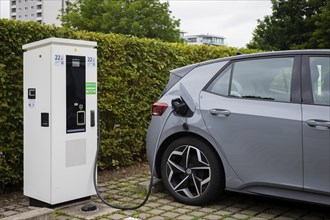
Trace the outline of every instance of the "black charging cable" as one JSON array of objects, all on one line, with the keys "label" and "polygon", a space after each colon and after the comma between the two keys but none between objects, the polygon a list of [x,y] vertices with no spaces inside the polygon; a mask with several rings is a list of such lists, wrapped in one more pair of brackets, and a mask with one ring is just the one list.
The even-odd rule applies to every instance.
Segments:
[{"label": "black charging cable", "polygon": [[97,160],[100,148],[100,140],[101,142],[100,135],[101,132],[100,127],[99,112],[97,112],[98,122],[98,138],[97,149],[95,157],[94,167],[93,176],[94,187],[97,195],[100,200],[105,204],[111,207],[116,209],[127,210],[134,210],[139,208],[143,206],[148,200],[151,194],[152,189],[153,179],[155,172],[155,164],[156,156],[157,150],[158,152],[160,138],[166,124],[171,114],[172,114],[174,110],[173,108],[166,118],[163,125],[156,142],[156,145],[153,157],[153,161],[151,169],[151,176],[148,191],[146,196],[142,203],[136,206],[129,207],[119,206],[111,204],[103,198],[98,189],[97,184],[96,175],[97,177]]}]

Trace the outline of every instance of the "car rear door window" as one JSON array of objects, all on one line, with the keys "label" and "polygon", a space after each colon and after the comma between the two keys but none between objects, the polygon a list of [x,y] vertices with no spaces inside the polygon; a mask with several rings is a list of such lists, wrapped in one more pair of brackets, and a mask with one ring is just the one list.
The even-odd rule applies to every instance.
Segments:
[{"label": "car rear door window", "polygon": [[238,61],[234,62],[219,74],[209,85],[206,90],[206,91],[223,96],[227,96],[239,98],[264,100],[286,102],[291,102],[291,93],[292,75],[294,63],[294,57],[288,57],[286,58],[266,58],[250,60]]},{"label": "car rear door window", "polygon": [[228,96],[229,90],[229,85],[231,73],[231,65],[225,69],[209,86],[207,89],[209,92],[224,96]]},{"label": "car rear door window", "polygon": [[244,61],[240,61],[235,63],[233,71],[232,76],[229,95],[240,98],[253,99],[276,101],[286,102],[290,102],[291,98],[291,87],[292,75],[294,60],[293,56],[286,58],[278,58],[260,59]]},{"label": "car rear door window", "polygon": [[329,68],[330,62],[330,57],[311,57],[309,58],[310,64],[310,71],[311,75],[312,89],[314,104],[321,105],[330,105],[330,72]]}]

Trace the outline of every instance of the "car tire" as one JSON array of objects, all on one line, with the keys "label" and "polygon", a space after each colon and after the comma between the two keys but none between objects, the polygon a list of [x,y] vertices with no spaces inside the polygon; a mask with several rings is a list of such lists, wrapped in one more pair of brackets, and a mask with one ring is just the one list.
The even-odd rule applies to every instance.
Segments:
[{"label": "car tire", "polygon": [[195,137],[183,137],[174,141],[168,146],[163,155],[161,163],[161,169],[162,179],[165,187],[174,198],[176,200],[182,203],[190,205],[203,205],[211,202],[220,196],[224,189],[225,183],[225,178],[223,166],[217,154],[209,144]]}]

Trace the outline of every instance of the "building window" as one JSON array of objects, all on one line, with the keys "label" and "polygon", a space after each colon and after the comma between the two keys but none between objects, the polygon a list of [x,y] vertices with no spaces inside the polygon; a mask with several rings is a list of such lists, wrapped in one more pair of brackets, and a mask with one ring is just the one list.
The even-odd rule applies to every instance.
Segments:
[{"label": "building window", "polygon": [[16,11],[16,8],[12,8],[11,11],[13,13],[17,12]]},{"label": "building window", "polygon": [[31,6],[31,9],[34,9],[34,6]]},{"label": "building window", "polygon": [[25,10],[28,10],[28,7],[25,7]]},{"label": "building window", "polygon": [[37,9],[42,9],[42,5],[37,5]]},{"label": "building window", "polygon": [[212,38],[210,37],[204,37],[203,39],[203,43],[208,44],[212,44]]},{"label": "building window", "polygon": [[12,19],[16,19],[16,16],[11,16]]},{"label": "building window", "polygon": [[197,42],[197,39],[195,38],[188,38],[187,41],[190,42]]},{"label": "building window", "polygon": [[19,15],[18,18],[21,18],[21,15]]},{"label": "building window", "polygon": [[213,38],[212,41],[213,44],[220,45],[220,38]]},{"label": "building window", "polygon": [[11,5],[13,6],[16,5],[16,0],[12,0],[14,1],[11,1]]},{"label": "building window", "polygon": [[34,14],[31,14],[31,17],[34,17]]},{"label": "building window", "polygon": [[42,15],[42,13],[40,11],[38,14],[37,12],[37,17],[41,17]]},{"label": "building window", "polygon": [[29,16],[26,14],[25,17],[26,18]]}]

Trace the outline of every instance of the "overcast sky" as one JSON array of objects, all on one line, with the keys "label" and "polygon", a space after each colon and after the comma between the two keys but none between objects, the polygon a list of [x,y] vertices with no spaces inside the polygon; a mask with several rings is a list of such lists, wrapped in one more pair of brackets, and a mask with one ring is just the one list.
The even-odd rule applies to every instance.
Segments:
[{"label": "overcast sky", "polygon": [[0,0],[0,18],[9,18],[9,0]]},{"label": "overcast sky", "polygon": [[[168,0],[172,14],[175,18],[181,20],[180,30],[187,32],[186,35],[201,34],[211,34],[220,35],[225,37],[225,44],[237,47],[243,47],[251,40],[253,31],[257,24],[257,19],[261,19],[266,15],[271,14],[271,0],[191,0]],[[0,0],[0,10],[1,8],[0,17],[3,18],[9,18],[9,0]],[[162,0],[163,3],[166,0]]]},{"label": "overcast sky", "polygon": [[266,15],[271,14],[271,0],[199,0],[201,1],[193,0],[169,0],[171,12],[174,17],[181,20],[181,24],[180,26],[181,30],[188,33],[185,35],[200,34],[211,34],[220,35],[225,37],[225,44],[237,47],[243,47],[251,40],[253,31],[257,24],[257,19],[261,19]]}]

